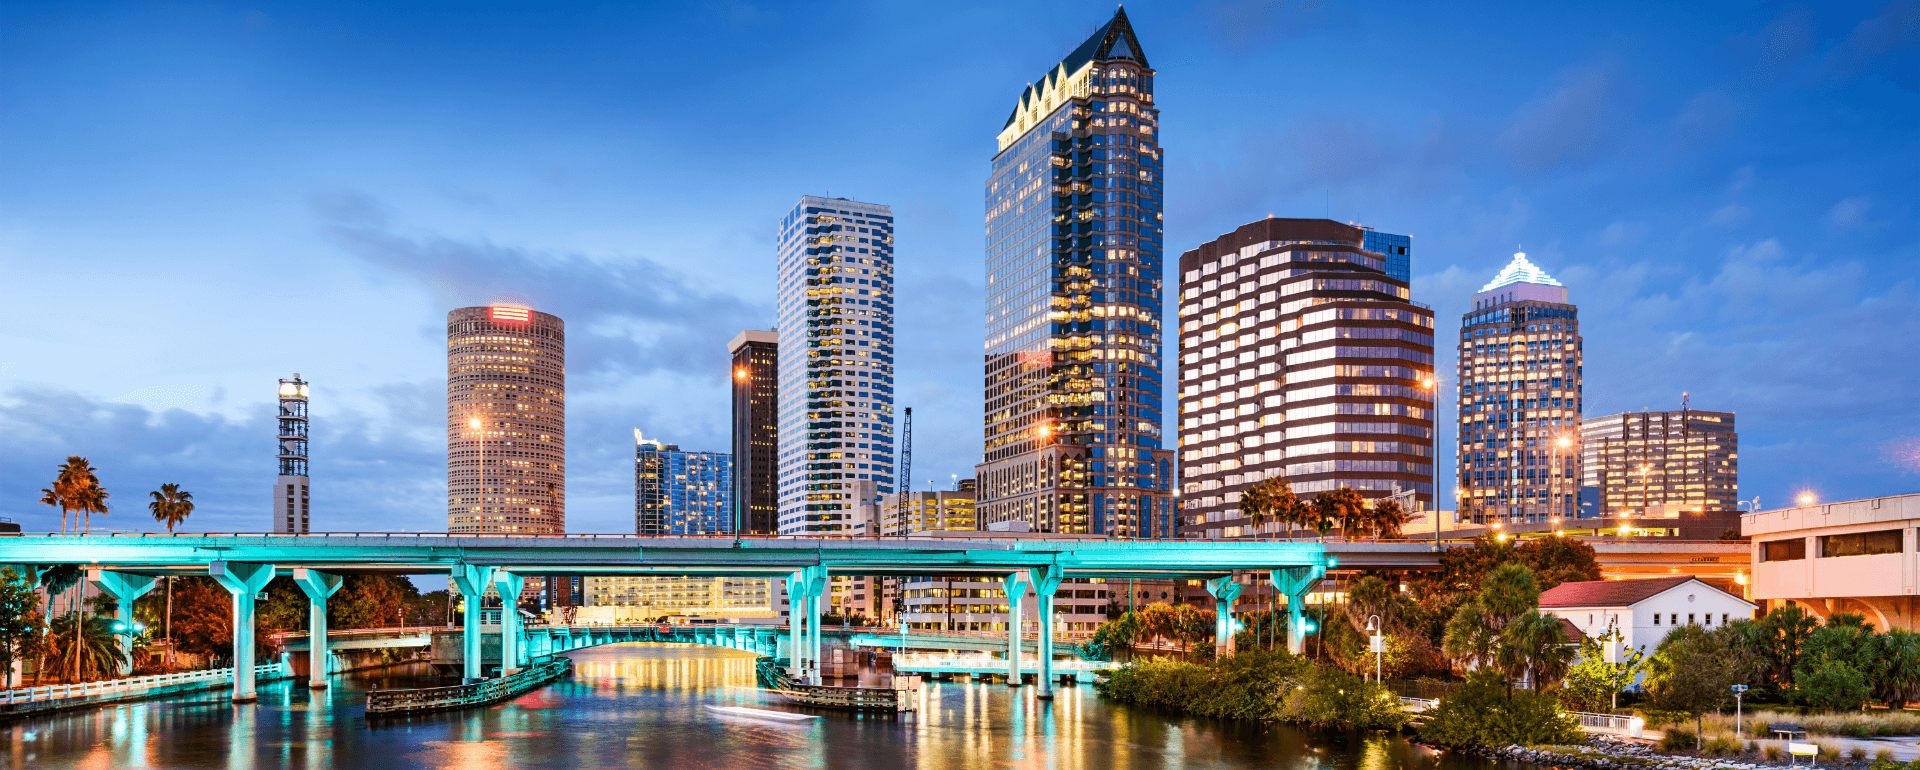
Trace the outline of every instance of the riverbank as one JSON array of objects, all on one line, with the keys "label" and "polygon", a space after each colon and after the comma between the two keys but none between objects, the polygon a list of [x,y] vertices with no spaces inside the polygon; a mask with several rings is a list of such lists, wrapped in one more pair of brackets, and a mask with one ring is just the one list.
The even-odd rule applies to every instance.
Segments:
[{"label": "riverbank", "polygon": [[[1749,742],[1750,746],[1762,747],[1762,751],[1744,751],[1732,756],[1705,756],[1694,753],[1661,752],[1649,741],[1596,735],[1587,745],[1576,745],[1481,747],[1432,747],[1457,754],[1487,759],[1521,762],[1570,770],[1769,770],[1793,766],[1777,741]],[[1860,746],[1840,747],[1826,743],[1817,764],[1821,766],[1866,768],[1901,761],[1891,750],[1877,756]]]}]

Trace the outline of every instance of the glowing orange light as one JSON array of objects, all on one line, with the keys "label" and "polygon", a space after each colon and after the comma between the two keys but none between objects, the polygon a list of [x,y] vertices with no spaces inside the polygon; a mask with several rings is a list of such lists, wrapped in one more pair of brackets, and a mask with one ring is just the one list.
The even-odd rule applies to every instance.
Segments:
[{"label": "glowing orange light", "polygon": [[1813,493],[1809,492],[1803,492],[1797,497],[1797,502],[1802,506],[1809,506],[1814,504],[1817,499]]},{"label": "glowing orange light", "polygon": [[745,380],[748,376],[748,372],[743,368],[735,370],[735,378],[739,380]]},{"label": "glowing orange light", "polygon": [[481,421],[476,418],[473,418],[468,421],[468,425],[470,429],[479,430],[481,427]]},{"label": "glowing orange light", "polygon": [[492,306],[488,308],[490,320],[496,323],[517,324],[529,323],[531,319],[531,312],[528,308],[513,306]]}]

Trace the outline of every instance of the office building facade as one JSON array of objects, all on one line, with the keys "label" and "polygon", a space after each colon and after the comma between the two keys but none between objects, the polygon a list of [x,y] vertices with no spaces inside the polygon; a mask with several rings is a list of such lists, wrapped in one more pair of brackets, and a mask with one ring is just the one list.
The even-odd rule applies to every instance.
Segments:
[{"label": "office building facade", "polygon": [[291,380],[278,380],[278,473],[272,495],[273,531],[278,534],[305,534],[310,532],[310,483],[308,461],[308,443],[309,423],[308,408],[309,384],[296,372]]},{"label": "office building facade", "polygon": [[1171,515],[1172,456],[1162,447],[1162,164],[1152,70],[1122,10],[1022,93],[999,136],[986,191],[985,453],[975,472],[986,522],[1026,521],[1039,531],[1141,537]]},{"label": "office building facade", "polygon": [[779,616],[770,579],[706,576],[619,575],[585,577],[585,605],[574,615],[576,622],[591,624],[638,623],[678,616],[730,619],[770,618]]},{"label": "office building facade", "polygon": [[1183,534],[1201,538],[1273,536],[1281,525],[1268,522],[1257,530],[1237,509],[1245,489],[1267,478],[1284,478],[1303,499],[1346,486],[1371,499],[1398,495],[1405,509],[1432,509],[1434,436],[1433,317],[1430,307],[1411,301],[1408,282],[1388,274],[1387,254],[1369,250],[1370,243],[1406,258],[1410,240],[1380,242],[1371,231],[1329,220],[1269,218],[1249,224],[1182,255],[1180,307],[1180,434]]},{"label": "office building facade", "polygon": [[734,470],[732,457],[726,453],[687,451],[673,445],[645,438],[636,428],[635,477],[636,533],[642,535],[699,535],[726,534],[734,531]]},{"label": "office building facade", "polygon": [[1738,503],[1738,441],[1734,413],[1689,410],[1625,413],[1585,419],[1581,428],[1583,487],[1594,488],[1600,516],[1675,515],[1682,511],[1734,511]]},{"label": "office building facade", "polygon": [[778,532],[778,337],[776,331],[745,330],[730,341],[732,396],[732,453],[735,467],[733,494],[738,529],[746,533],[771,534]]},{"label": "office building facade", "polygon": [[882,494],[893,491],[894,417],[893,218],[889,206],[804,195],[780,225],[778,275],[779,337],[778,428],[779,454],[779,532],[783,534],[833,534],[845,531],[856,502],[854,481],[871,480]]},{"label": "office building facade", "polygon": [[497,305],[456,309],[448,314],[448,531],[452,533],[508,533],[561,534],[565,532],[565,326],[559,317],[517,306]]},{"label": "office building facade", "polygon": [[1511,522],[1547,522],[1579,516],[1583,355],[1577,307],[1569,301],[1568,289],[1527,259],[1525,253],[1516,253],[1512,261],[1473,297],[1473,308],[1463,316],[1459,349],[1459,518],[1476,523]]}]

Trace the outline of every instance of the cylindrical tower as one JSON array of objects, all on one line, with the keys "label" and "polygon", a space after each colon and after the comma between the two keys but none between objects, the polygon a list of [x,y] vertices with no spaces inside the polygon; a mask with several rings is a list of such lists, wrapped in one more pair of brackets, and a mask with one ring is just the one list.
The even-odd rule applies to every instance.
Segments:
[{"label": "cylindrical tower", "polygon": [[291,380],[279,379],[278,398],[278,474],[273,492],[273,532],[299,534],[309,533],[308,416],[308,384],[296,372]]},{"label": "cylindrical tower", "polygon": [[564,323],[558,317],[516,305],[459,308],[448,315],[448,532],[455,533],[499,532],[557,534],[565,532],[565,492]]}]

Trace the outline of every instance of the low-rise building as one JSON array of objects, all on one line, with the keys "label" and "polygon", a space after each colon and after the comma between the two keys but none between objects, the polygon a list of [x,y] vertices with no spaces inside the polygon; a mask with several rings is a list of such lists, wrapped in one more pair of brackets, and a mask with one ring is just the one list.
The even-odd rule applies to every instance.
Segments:
[{"label": "low-rise building", "polygon": [[1920,631],[1920,600],[1920,557],[1916,553],[1916,527],[1920,527],[1920,494],[1814,504],[1742,515],[1740,532],[1751,539],[1753,572],[1749,595],[1771,609],[1794,603],[1823,620],[1837,612],[1859,612],[1882,631],[1897,628]]},{"label": "low-rise building", "polygon": [[1689,575],[1645,579],[1588,581],[1564,583],[1540,594],[1539,611],[1559,617],[1587,637],[1598,637],[1613,631],[1621,636],[1620,642],[1606,646],[1608,662],[1617,662],[1624,651],[1637,649],[1651,654],[1672,630],[1688,624],[1710,629],[1741,619],[1752,619],[1758,606]]}]

